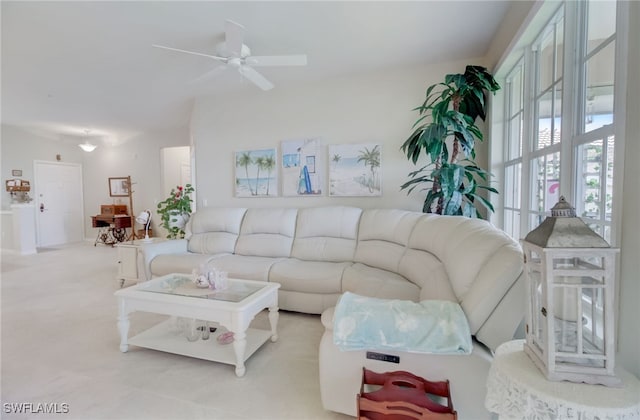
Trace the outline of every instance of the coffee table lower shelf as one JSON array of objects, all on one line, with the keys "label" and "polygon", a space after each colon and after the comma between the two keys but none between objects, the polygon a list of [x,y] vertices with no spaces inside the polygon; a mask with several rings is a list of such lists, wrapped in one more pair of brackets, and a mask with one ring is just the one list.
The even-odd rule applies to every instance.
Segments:
[{"label": "coffee table lower shelf", "polygon": [[[155,350],[233,365],[237,362],[233,344],[221,344],[217,342],[216,337],[225,332],[225,328],[219,326],[216,332],[211,334],[208,340],[199,339],[191,342],[180,332],[176,331],[173,321],[169,319],[158,324],[129,339],[127,344]],[[263,345],[272,335],[271,331],[249,328],[246,332],[246,345],[244,356],[244,362]]]}]

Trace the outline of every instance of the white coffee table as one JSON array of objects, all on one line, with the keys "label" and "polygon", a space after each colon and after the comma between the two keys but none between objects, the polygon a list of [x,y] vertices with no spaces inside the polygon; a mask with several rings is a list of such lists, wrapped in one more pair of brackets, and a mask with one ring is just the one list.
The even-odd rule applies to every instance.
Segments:
[{"label": "white coffee table", "polygon": [[[120,348],[121,352],[127,352],[129,344],[146,348],[235,365],[236,376],[242,377],[245,373],[245,361],[270,338],[273,343],[277,340],[278,304],[278,289],[281,284],[235,279],[229,279],[229,287],[221,291],[197,288],[190,280],[190,276],[185,274],[170,274],[115,292],[119,306],[118,327],[121,339]],[[233,345],[219,344],[213,334],[209,340],[188,341],[184,334],[176,331],[175,319],[169,319],[133,337],[128,337],[130,323],[129,314],[136,311],[149,312],[218,323],[227,330],[234,333]],[[249,325],[256,315],[268,307],[271,331],[249,328]],[[222,327],[216,332],[221,333]]]}]

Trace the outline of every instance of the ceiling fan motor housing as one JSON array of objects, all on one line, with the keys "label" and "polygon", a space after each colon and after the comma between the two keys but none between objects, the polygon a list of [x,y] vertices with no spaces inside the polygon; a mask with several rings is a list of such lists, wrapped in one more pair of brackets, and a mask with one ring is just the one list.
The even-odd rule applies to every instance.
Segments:
[{"label": "ceiling fan motor housing", "polygon": [[[233,55],[228,49],[225,40],[217,45],[216,50],[216,54],[223,57],[227,57],[231,58]],[[243,44],[240,51],[240,58],[244,59],[245,58],[251,55],[251,50],[247,45]]]}]

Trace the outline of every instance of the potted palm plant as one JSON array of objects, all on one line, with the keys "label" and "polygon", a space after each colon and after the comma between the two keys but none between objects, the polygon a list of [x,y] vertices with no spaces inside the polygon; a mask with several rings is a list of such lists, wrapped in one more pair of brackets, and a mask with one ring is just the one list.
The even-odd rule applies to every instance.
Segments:
[{"label": "potted palm plant", "polygon": [[185,233],[184,228],[190,216],[192,210],[191,207],[192,200],[190,195],[194,190],[191,184],[187,184],[183,187],[179,186],[171,190],[169,197],[157,204],[157,212],[161,218],[161,226],[165,228],[168,232],[168,239],[184,238]]},{"label": "potted palm plant", "polygon": [[413,125],[414,131],[400,148],[415,165],[423,152],[431,162],[408,175],[412,178],[402,185],[400,189],[407,189],[410,194],[417,186],[426,185],[427,194],[423,206],[423,212],[451,215],[463,215],[469,217],[480,217],[475,204],[480,203],[488,209],[494,211],[493,207],[487,199],[479,194],[480,189],[497,193],[496,189],[486,184],[489,173],[475,164],[475,142],[483,140],[482,132],[474,123],[479,116],[484,121],[486,117],[486,92],[494,92],[501,88],[484,66],[466,66],[464,74],[446,74],[444,83],[439,83],[429,86],[426,92],[426,98],[422,105],[414,109],[419,112],[419,118]]}]

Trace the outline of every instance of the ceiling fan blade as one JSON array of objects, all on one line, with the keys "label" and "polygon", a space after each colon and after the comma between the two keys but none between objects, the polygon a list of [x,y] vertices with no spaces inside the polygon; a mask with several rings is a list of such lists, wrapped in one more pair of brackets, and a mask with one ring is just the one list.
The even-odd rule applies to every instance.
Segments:
[{"label": "ceiling fan blade", "polygon": [[282,56],[251,56],[246,58],[246,63],[253,66],[303,66],[307,65],[307,55],[284,55]]},{"label": "ceiling fan blade", "polygon": [[267,91],[273,88],[274,86],[272,83],[254,69],[248,66],[240,66],[238,70],[244,77],[259,87],[263,90]]},{"label": "ceiling fan blade", "polygon": [[225,36],[226,48],[230,56],[239,57],[241,56],[241,51],[243,42],[245,27],[235,22],[230,20],[225,20]]},{"label": "ceiling fan blade", "polygon": [[211,70],[196,78],[188,82],[190,84],[195,84],[200,82],[204,80],[217,75],[225,71],[227,67],[228,66],[222,65],[220,65],[215,67]]},{"label": "ceiling fan blade", "polygon": [[204,56],[202,57],[212,58],[226,63],[228,58],[224,57],[216,56],[197,52],[186,50],[171,47],[154,44],[152,46],[157,48],[178,52],[185,53],[193,55]]}]

